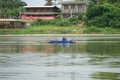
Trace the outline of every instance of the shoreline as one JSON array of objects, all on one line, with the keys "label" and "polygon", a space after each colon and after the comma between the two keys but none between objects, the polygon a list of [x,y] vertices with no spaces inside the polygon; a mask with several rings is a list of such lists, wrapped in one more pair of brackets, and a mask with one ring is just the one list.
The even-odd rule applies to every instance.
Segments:
[{"label": "shoreline", "polygon": [[10,37],[8,36],[15,37],[23,37],[25,36],[30,37],[28,36],[33,37],[63,37],[61,36],[70,37],[83,37],[81,36],[86,37],[112,37],[110,36],[115,37],[120,37],[120,34],[7,34],[5,35],[0,35],[1,38],[3,36],[8,37],[6,36]]}]

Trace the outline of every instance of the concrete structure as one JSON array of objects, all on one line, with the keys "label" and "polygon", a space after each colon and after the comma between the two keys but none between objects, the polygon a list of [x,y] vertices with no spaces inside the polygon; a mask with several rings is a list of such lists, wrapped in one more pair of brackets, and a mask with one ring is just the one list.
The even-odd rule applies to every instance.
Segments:
[{"label": "concrete structure", "polygon": [[0,28],[22,28],[26,27],[26,23],[25,22],[14,19],[0,19]]},{"label": "concrete structure", "polygon": [[86,11],[86,7],[87,3],[82,1],[83,2],[70,1],[65,1],[61,3],[62,5],[62,14],[64,18],[66,18],[76,16],[79,14],[84,14]]}]

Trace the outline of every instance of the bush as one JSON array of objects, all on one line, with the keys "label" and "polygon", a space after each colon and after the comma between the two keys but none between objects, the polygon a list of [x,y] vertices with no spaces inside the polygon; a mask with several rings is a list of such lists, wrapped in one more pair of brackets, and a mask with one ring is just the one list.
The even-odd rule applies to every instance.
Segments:
[{"label": "bush", "polygon": [[39,25],[43,23],[41,19],[38,19],[34,21],[33,20],[32,25],[35,25],[33,26]]},{"label": "bush", "polygon": [[64,26],[74,25],[78,23],[79,22],[78,18],[73,17],[73,18],[66,19],[62,19],[48,20],[44,20],[38,19],[33,22],[32,25],[51,25]]},{"label": "bush", "polygon": [[101,29],[94,26],[93,26],[91,27],[90,27],[85,30],[84,29],[84,33],[98,33],[102,32]]},{"label": "bush", "polygon": [[35,20],[32,24],[33,25],[55,25],[56,24],[58,20],[46,20],[39,19]]},{"label": "bush", "polygon": [[83,20],[83,15],[81,14],[78,15],[78,20]]},{"label": "bush", "polygon": [[43,20],[44,22],[45,23],[41,25],[56,25],[56,24],[58,20]]},{"label": "bush", "polygon": [[90,20],[88,22],[89,25],[93,25],[99,27],[103,27],[107,26],[108,22],[106,17],[101,16],[99,17],[94,18],[96,19]]},{"label": "bush", "polygon": [[57,22],[56,25],[59,26],[70,26],[72,24],[67,20],[61,20]]},{"label": "bush", "polygon": [[114,29],[110,27],[108,28],[104,28],[103,31],[104,33],[111,34],[115,34],[119,32],[117,29]]},{"label": "bush", "polygon": [[107,27],[105,26],[109,27],[120,28],[120,13],[119,15],[120,11],[120,8],[113,6],[115,5],[110,4],[106,3],[108,4],[104,3],[106,4],[91,6],[93,7],[88,8],[87,15],[86,13],[87,19],[87,24],[91,26],[91,25],[99,27]]},{"label": "bush", "polygon": [[58,15],[57,14],[56,19],[61,20],[62,19],[62,15]]},{"label": "bush", "polygon": [[72,17],[74,18],[69,18],[68,20],[72,25],[73,23],[73,25],[78,23],[79,22],[78,18]]}]

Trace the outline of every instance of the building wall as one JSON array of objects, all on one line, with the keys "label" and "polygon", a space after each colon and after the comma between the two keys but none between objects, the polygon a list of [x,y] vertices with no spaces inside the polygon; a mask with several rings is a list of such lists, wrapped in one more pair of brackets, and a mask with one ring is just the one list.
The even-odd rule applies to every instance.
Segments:
[{"label": "building wall", "polygon": [[56,11],[52,8],[26,8],[26,12],[53,12]]},{"label": "building wall", "polygon": [[85,13],[85,5],[83,4],[75,4],[77,5],[73,4],[68,5],[70,4],[66,5],[63,5],[62,8],[62,13],[71,13],[69,12],[76,13]]},{"label": "building wall", "polygon": [[31,20],[36,19],[40,19],[38,18],[43,19],[55,19],[56,17],[59,13],[59,9],[55,7],[29,7],[25,8],[25,12],[22,14],[22,19],[26,20],[30,20],[33,19]]},{"label": "building wall", "polygon": [[24,15],[23,14],[22,19],[27,20],[31,20],[42,19],[46,19],[49,20],[47,19],[51,20],[57,18],[54,16],[41,16],[35,15],[37,16],[33,15]]},{"label": "building wall", "polygon": [[84,14],[86,11],[86,4],[81,4],[83,3],[78,4],[77,2],[77,4],[73,3],[72,5],[72,3],[70,4],[66,3],[68,4],[62,4],[62,14],[64,18],[75,16],[77,16],[79,14]]}]

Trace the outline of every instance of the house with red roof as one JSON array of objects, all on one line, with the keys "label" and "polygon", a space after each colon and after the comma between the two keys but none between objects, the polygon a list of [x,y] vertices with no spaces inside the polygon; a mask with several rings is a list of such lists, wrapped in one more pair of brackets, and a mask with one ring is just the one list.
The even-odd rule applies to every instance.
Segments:
[{"label": "house with red roof", "polygon": [[26,6],[24,7],[25,11],[21,14],[23,15],[21,15],[23,20],[29,20],[42,19],[47,20],[56,19],[56,16],[60,14],[60,9],[58,7],[54,6]]}]

